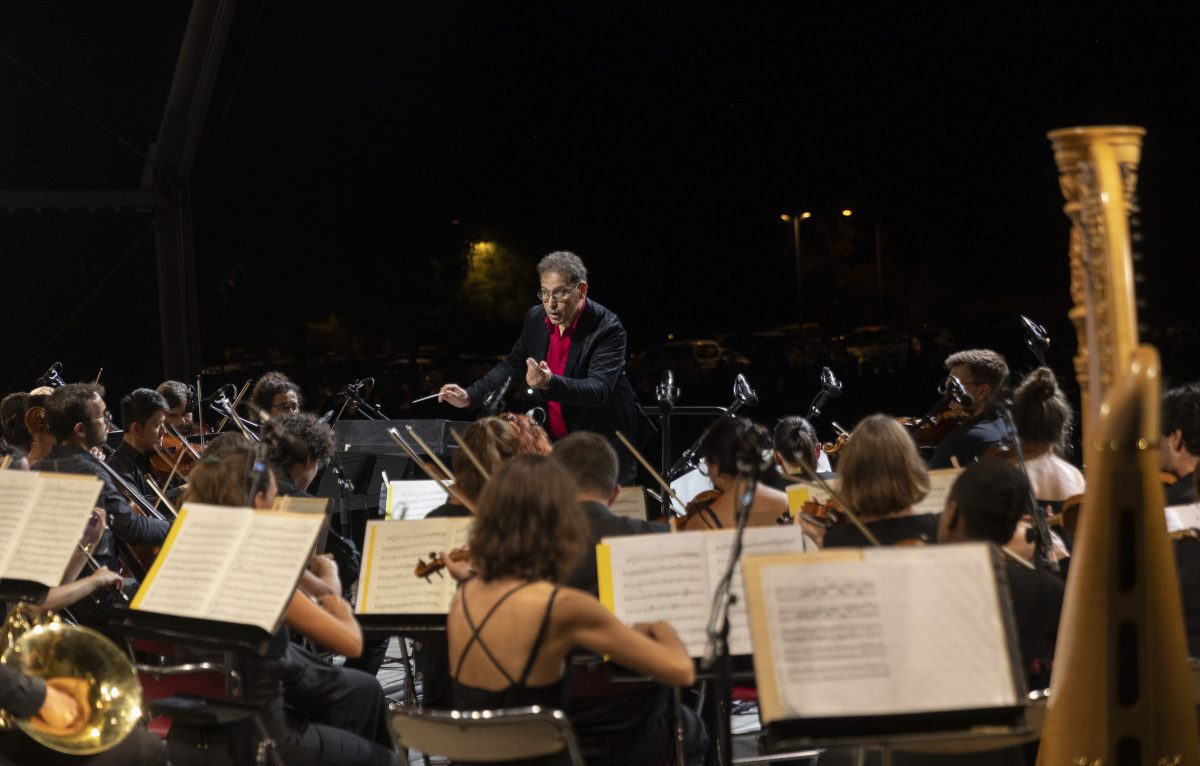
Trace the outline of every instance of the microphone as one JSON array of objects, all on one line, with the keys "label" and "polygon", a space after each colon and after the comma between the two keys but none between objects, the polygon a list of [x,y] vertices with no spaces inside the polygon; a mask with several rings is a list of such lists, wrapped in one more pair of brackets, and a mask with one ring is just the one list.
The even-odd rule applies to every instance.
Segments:
[{"label": "microphone", "polygon": [[842,384],[836,377],[831,369],[827,366],[822,368],[820,376],[820,381],[822,388],[826,391],[829,398],[838,398],[842,392]]},{"label": "microphone", "polygon": [[40,387],[45,386],[53,388],[57,388],[66,384],[61,376],[62,363],[56,360],[42,376],[35,380],[35,387]]},{"label": "microphone", "polygon": [[513,381],[514,376],[511,372],[506,378],[503,384],[488,395],[481,404],[481,410],[487,415],[495,416],[503,405],[504,398]]},{"label": "microphone", "polygon": [[758,405],[758,397],[755,391],[751,387],[744,375],[739,373],[735,379],[733,390],[735,398],[744,405],[752,407]]},{"label": "microphone", "polygon": [[961,404],[964,408],[969,409],[973,407],[975,403],[974,397],[967,393],[961,381],[955,375],[949,375],[942,387],[942,393]]},{"label": "microphone", "polygon": [[230,402],[233,397],[238,393],[235,385],[229,382],[217,389],[207,397],[200,402],[206,404],[223,401]]},{"label": "microphone", "polygon": [[357,381],[346,385],[346,388],[351,391],[358,393],[362,391],[362,389],[366,388],[368,393],[372,390],[375,383],[374,377],[367,377]]},{"label": "microphone", "polygon": [[680,389],[674,385],[673,373],[670,369],[666,370],[660,383],[656,389],[656,396],[659,403],[665,406],[673,405],[680,395]]}]

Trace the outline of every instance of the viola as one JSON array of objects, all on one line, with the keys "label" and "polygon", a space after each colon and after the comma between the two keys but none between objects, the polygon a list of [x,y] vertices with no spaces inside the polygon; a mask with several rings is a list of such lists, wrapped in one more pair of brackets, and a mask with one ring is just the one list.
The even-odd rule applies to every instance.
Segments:
[{"label": "viola", "polygon": [[[440,577],[444,577],[442,570],[446,568],[446,560],[436,552],[429,552],[429,563],[418,557],[414,571],[414,575],[425,579],[430,583],[432,575],[436,574]],[[459,548],[449,552],[448,557],[451,562],[460,562],[469,560],[470,555],[469,551]]]}]

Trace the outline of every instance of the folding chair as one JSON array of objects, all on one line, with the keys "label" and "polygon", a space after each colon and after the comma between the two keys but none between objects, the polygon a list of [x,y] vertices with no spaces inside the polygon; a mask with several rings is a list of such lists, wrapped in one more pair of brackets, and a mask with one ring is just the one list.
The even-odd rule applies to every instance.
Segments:
[{"label": "folding chair", "polygon": [[543,757],[565,751],[572,766],[585,766],[570,723],[564,712],[539,706],[481,711],[440,711],[416,710],[393,704],[389,709],[389,727],[403,766],[409,766],[408,752],[410,748],[426,755],[441,756],[457,761],[494,762]]}]

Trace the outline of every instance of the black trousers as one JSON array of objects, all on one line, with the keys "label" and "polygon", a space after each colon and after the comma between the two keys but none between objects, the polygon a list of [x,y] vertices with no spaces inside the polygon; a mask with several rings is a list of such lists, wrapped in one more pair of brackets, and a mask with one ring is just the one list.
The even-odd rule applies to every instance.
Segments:
[{"label": "black trousers", "polygon": [[284,680],[284,702],[287,707],[302,714],[308,721],[345,730],[389,749],[392,745],[387,725],[387,701],[378,680],[372,675],[353,669],[334,666],[295,644],[289,644],[286,655],[282,661],[286,668]]},{"label": "black trousers", "polygon": [[90,756],[72,756],[43,747],[19,731],[0,732],[0,766],[83,766],[167,766],[167,750],[162,741],[141,726],[133,730],[122,742],[110,750]]}]

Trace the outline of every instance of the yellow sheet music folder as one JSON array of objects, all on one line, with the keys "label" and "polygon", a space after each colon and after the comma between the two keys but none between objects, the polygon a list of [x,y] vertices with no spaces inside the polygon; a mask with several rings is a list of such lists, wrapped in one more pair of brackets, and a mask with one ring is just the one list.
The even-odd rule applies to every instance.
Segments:
[{"label": "yellow sheet music folder", "polygon": [[810,555],[749,556],[742,563],[761,715],[765,724],[788,719],[894,715],[973,709],[1009,708],[1020,704],[1025,694],[1007,593],[1001,591],[1003,564],[997,549],[984,543],[916,547],[829,550]]}]

